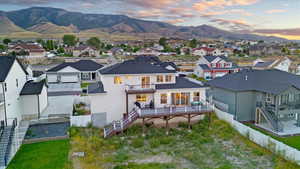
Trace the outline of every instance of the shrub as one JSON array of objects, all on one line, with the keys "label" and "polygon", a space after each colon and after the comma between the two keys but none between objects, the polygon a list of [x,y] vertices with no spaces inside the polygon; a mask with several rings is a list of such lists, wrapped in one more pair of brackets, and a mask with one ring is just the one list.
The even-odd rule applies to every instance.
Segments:
[{"label": "shrub", "polygon": [[144,140],[141,138],[136,138],[132,140],[132,146],[135,148],[139,148],[144,146]]},{"label": "shrub", "polygon": [[151,139],[150,139],[149,143],[151,148],[156,148],[160,146],[160,144],[161,144],[159,139],[153,138]]}]

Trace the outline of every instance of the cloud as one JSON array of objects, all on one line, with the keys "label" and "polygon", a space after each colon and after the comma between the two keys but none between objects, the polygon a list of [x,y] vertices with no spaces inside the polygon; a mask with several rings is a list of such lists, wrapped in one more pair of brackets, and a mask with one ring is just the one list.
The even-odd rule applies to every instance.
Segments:
[{"label": "cloud", "polygon": [[228,28],[232,30],[239,30],[252,29],[253,26],[245,21],[243,20],[230,20],[219,18],[215,18],[217,19],[211,19],[210,22],[215,23],[223,27]]},{"label": "cloud", "polygon": [[300,36],[300,28],[294,28],[292,29],[259,29],[252,31],[255,33],[271,34],[289,35],[290,36]]},{"label": "cloud", "polygon": [[265,13],[270,14],[279,13],[283,13],[287,11],[284,9],[271,9],[273,10],[269,10],[265,11]]},{"label": "cloud", "polygon": [[232,6],[245,6],[254,4],[258,2],[260,0],[204,0],[193,4],[193,8],[198,11],[200,12],[204,12],[210,9],[215,9],[227,7]]},{"label": "cloud", "polygon": [[219,15],[230,14],[238,14],[244,16],[253,16],[253,14],[242,9],[233,9],[229,10],[217,10],[204,12],[203,11],[202,16],[207,17],[215,16]]},{"label": "cloud", "polygon": [[167,20],[166,22],[172,24],[177,24],[185,22],[185,20],[183,19],[175,19],[171,20]]}]

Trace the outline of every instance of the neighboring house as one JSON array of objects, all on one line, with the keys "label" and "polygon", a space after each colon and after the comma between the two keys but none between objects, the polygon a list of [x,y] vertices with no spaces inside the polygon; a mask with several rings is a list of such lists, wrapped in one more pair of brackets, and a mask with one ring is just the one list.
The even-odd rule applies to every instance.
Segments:
[{"label": "neighboring house", "polygon": [[202,77],[207,80],[209,80],[213,79],[217,77],[221,77],[227,74],[238,72],[240,69],[237,65],[230,61],[229,61],[227,57],[223,56],[205,56],[203,57],[202,57],[198,60],[197,65],[194,71],[194,72],[197,76]]},{"label": "neighboring house", "polygon": [[41,58],[46,56],[46,51],[40,45],[31,43],[19,43],[21,44],[17,44],[8,49],[9,53],[14,52],[19,55],[23,57],[34,58]]},{"label": "neighboring house", "polygon": [[46,108],[48,104],[47,87],[43,81],[39,82],[29,81],[27,77],[28,74],[24,68],[20,63],[15,57],[4,56],[0,58],[0,120],[5,122],[7,125],[11,125],[13,120],[16,119],[18,124],[21,120],[30,119],[34,119],[39,118],[42,111]]},{"label": "neighboring house", "polygon": [[91,60],[79,60],[81,61],[73,62],[65,62],[54,67],[46,71],[47,78],[47,82],[50,83],[60,83],[58,82],[65,83],[75,83],[85,81],[89,82],[90,81],[98,81],[99,79],[98,71],[103,67],[102,65],[95,62]]},{"label": "neighboring house", "polygon": [[80,45],[76,47],[73,50],[73,56],[78,57],[99,57],[100,55],[100,50],[99,50],[94,47],[89,46],[85,45]]},{"label": "neighboring house", "polygon": [[199,82],[200,83],[193,82],[185,78],[176,76],[177,72],[173,67],[173,64],[157,61],[157,57],[152,57],[155,59],[149,59],[149,57],[139,57],[133,60],[130,60],[110,66],[104,68],[99,71],[101,81],[94,83],[88,87],[88,96],[90,101],[92,113],[103,113],[102,124],[104,125],[116,120],[120,120],[124,116],[128,115],[137,105],[142,109],[147,108],[154,113],[156,110],[164,108],[167,110],[178,107],[184,108],[184,106],[190,107],[193,102],[200,102],[205,99],[205,86]]},{"label": "neighboring house", "polygon": [[110,55],[115,56],[122,55],[123,55],[124,51],[122,48],[118,47],[115,47],[111,49],[107,52],[109,56]]},{"label": "neighboring house", "polygon": [[300,77],[283,71],[273,69],[271,70],[244,70],[238,73],[230,74],[208,82],[208,84],[211,88],[211,97],[217,107],[226,111],[234,116],[235,120],[246,122],[255,122],[258,126],[281,135],[286,135],[300,133]]},{"label": "neighboring house", "polygon": [[272,55],[280,55],[282,52],[282,47],[275,45],[262,44],[259,44],[255,45],[251,45],[249,48],[249,55],[251,56],[255,56]]},{"label": "neighboring house", "polygon": [[287,72],[289,72],[292,62],[288,57],[284,57],[279,59],[274,60],[266,61],[259,59],[255,60],[253,63],[253,69],[263,70],[268,69],[276,69],[281,70]]},{"label": "neighboring house", "polygon": [[143,48],[141,49],[135,53],[133,54],[138,55],[151,55],[158,56],[162,54],[162,52],[159,52],[161,51],[154,48]]},{"label": "neighboring house", "polygon": [[192,55],[198,56],[202,56],[202,57],[207,55],[214,56],[220,56],[224,55],[224,51],[222,51],[218,49],[205,47],[200,47],[202,48],[196,48],[192,50]]}]

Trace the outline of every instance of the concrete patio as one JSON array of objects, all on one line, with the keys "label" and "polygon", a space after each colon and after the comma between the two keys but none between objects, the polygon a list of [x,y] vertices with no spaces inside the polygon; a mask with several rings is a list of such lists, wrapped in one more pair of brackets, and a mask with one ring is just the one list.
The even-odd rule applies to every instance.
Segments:
[{"label": "concrete patio", "polygon": [[300,127],[296,126],[297,122],[296,120],[292,120],[290,121],[283,121],[281,122],[283,126],[283,132],[276,132],[270,129],[270,127],[267,123],[257,124],[256,124],[257,126],[273,133],[279,136],[284,136],[299,135],[300,133]]}]

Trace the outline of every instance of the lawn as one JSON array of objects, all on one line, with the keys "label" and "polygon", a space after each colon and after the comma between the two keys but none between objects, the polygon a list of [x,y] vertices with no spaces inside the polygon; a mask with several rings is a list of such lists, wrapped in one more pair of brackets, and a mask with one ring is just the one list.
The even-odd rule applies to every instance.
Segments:
[{"label": "lawn", "polygon": [[261,132],[277,140],[286,144],[299,150],[300,150],[300,138],[299,134],[298,136],[282,137],[275,136],[257,127],[253,124],[245,124],[252,128]]},{"label": "lawn", "polygon": [[82,89],[86,89],[90,84],[91,83],[81,83],[81,87]]},{"label": "lawn", "polygon": [[90,128],[83,129],[81,128],[71,128],[71,152],[85,152],[85,157],[72,157],[72,163],[75,169],[100,169],[104,168],[111,169],[185,169],[236,169],[240,168],[245,169],[295,169],[300,167],[292,162],[289,162],[259,146],[255,144],[239,134],[225,122],[221,121],[214,117],[210,128],[208,125],[208,120],[205,119],[194,125],[192,130],[188,130],[187,125],[182,123],[176,128],[170,130],[169,135],[166,135],[164,128],[147,127],[146,137],[142,137],[142,128],[137,125],[131,127],[125,134],[106,139],[101,138],[102,130]]},{"label": "lawn", "polygon": [[22,145],[20,149],[14,158],[11,162],[8,167],[8,169],[70,169],[69,164],[70,164],[68,158],[69,149],[70,147],[68,138],[67,140],[50,141],[38,143],[28,144]]}]

